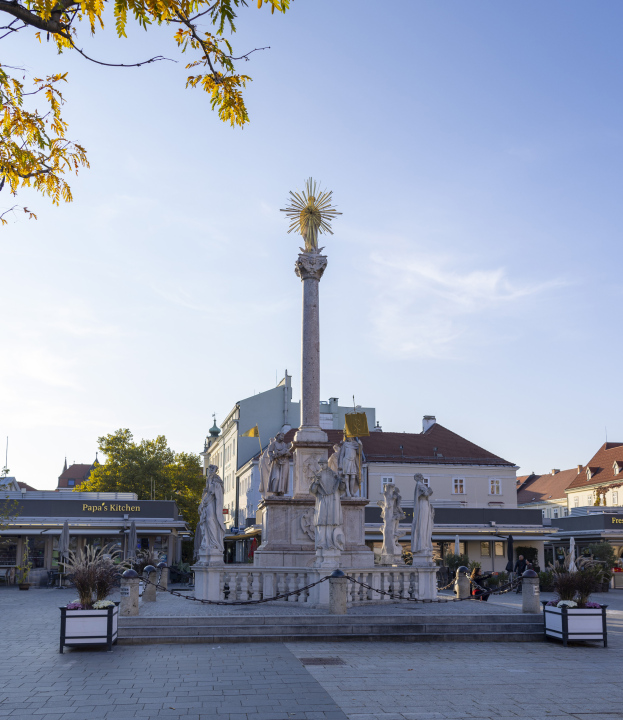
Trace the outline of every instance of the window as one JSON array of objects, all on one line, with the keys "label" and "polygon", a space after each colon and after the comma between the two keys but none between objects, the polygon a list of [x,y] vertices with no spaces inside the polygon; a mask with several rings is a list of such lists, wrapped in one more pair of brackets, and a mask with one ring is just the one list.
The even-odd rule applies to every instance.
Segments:
[{"label": "window", "polygon": [[593,499],[593,495],[591,494],[589,494],[587,498],[587,503],[588,505],[592,505],[594,501]]},{"label": "window", "polygon": [[67,484],[68,487],[74,487],[75,485],[75,479],[68,479]]},{"label": "window", "polygon": [[452,494],[465,494],[465,483],[464,478],[455,477],[453,480],[453,485]]},{"label": "window", "polygon": [[423,482],[426,487],[430,487],[430,478],[428,477],[424,477],[423,475]]},{"label": "window", "polygon": [[613,491],[612,496],[612,503],[613,505],[617,505],[618,503],[618,493],[617,491]]},{"label": "window", "polygon": [[580,497],[576,496],[574,498],[574,507],[579,507],[579,498]]},{"label": "window", "polygon": [[491,553],[491,549],[490,544],[489,542],[481,542],[480,545],[480,551],[481,557],[490,557]]},{"label": "window", "polygon": [[394,478],[390,476],[385,476],[381,478],[382,485],[384,485],[389,484],[394,482]]},{"label": "window", "polygon": [[505,555],[504,546],[504,542],[500,541],[495,541],[494,544],[494,554],[499,557]]},{"label": "window", "polygon": [[502,493],[501,484],[501,480],[494,478],[490,478],[490,487],[489,494],[494,495],[501,495]]},{"label": "window", "polygon": [[563,509],[562,507],[562,515],[563,517],[567,517],[568,515],[568,510],[565,506]]},{"label": "window", "polygon": [[559,517],[559,508],[554,508],[553,511],[553,518],[555,518],[555,519]]}]

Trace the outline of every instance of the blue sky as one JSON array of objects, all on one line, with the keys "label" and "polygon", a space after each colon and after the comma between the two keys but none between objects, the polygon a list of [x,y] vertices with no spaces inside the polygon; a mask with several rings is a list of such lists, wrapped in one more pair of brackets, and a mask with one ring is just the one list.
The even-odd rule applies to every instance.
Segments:
[{"label": "blue sky", "polygon": [[[291,11],[281,17],[250,7],[240,12],[237,50],[271,45],[243,67],[253,78],[246,95],[252,123],[242,131],[219,123],[204,93],[184,89],[184,63],[161,63],[134,70],[102,68],[24,36],[4,44],[6,62],[36,73],[69,70],[66,114],[73,138],[87,146],[92,167],[71,180],[75,202],[60,208],[27,192],[20,199],[40,216],[0,230],[3,290],[0,308],[0,438],[8,436],[10,473],[40,489],[54,487],[64,461],[91,462],[99,436],[126,426],[139,438],[165,434],[175,450],[200,451],[214,411],[220,421],[238,399],[271,387],[288,367],[298,396],[300,377],[300,282],[292,270],[299,246],[280,211],[288,193],[311,175],[332,189],[341,215],[325,244],[330,263],[321,284],[321,394],[374,406],[384,430],[420,432],[422,414],[434,414],[443,425],[519,465],[521,474],[586,463],[605,438],[623,441],[618,395],[621,361],[621,171],[623,156],[621,4],[617,2],[403,2],[383,4],[350,0],[294,0]],[[85,51],[100,59],[127,63],[159,53],[180,60],[168,29],[133,29],[127,42],[102,33],[82,41]]]}]

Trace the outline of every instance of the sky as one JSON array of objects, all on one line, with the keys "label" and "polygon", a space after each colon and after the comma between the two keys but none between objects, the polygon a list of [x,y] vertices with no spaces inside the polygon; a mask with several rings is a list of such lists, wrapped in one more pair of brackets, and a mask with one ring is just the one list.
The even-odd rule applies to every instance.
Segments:
[{"label": "sky", "polygon": [[[519,475],[585,464],[606,439],[623,442],[619,394],[623,348],[621,168],[623,164],[622,5],[618,0],[495,3],[478,0],[405,0],[382,4],[358,0],[293,0],[289,13],[273,15],[253,3],[238,14],[235,52],[267,46],[241,68],[254,79],[245,92],[251,121],[242,131],[221,123],[203,92],[185,89],[186,70],[168,28],[130,29],[127,41],[114,38],[113,26],[81,38],[81,48],[99,60],[129,63],[160,54],[175,60],[134,69],[106,68],[37,42],[31,32],[3,40],[4,61],[33,75],[68,71],[65,112],[70,137],[87,147],[91,168],[70,179],[75,202],[58,207],[29,191],[16,198],[39,215],[36,221],[18,217],[0,231],[0,332],[0,437],[11,474],[38,489],[54,489],[64,462],[92,463],[100,436],[128,427],[137,439],[164,434],[175,451],[201,452],[213,415],[221,422],[239,399],[272,388],[287,369],[293,376],[294,400],[300,395],[300,281],[293,272],[301,239],[288,234],[283,209],[289,192],[312,176],[333,192],[340,215],[323,243],[329,264],[321,283],[321,396],[373,407],[384,430],[420,432],[423,414],[433,414],[444,426],[520,466]],[[12,198],[2,191],[0,207],[11,207]]]}]

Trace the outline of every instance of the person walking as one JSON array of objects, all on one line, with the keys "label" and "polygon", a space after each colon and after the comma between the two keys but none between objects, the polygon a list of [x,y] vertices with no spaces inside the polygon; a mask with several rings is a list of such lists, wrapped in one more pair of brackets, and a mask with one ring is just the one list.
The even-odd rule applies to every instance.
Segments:
[{"label": "person walking", "polygon": [[519,555],[516,563],[514,569],[514,571],[519,582],[516,592],[518,594],[522,593],[522,588],[521,577],[527,568],[527,563],[523,555]]}]

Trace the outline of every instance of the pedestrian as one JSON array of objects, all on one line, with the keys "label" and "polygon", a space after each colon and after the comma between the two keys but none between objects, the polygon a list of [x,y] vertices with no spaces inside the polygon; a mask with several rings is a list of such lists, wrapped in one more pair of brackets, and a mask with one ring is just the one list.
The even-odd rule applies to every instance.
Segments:
[{"label": "pedestrian", "polygon": [[519,583],[517,588],[516,593],[521,593],[522,591],[521,577],[525,571],[527,567],[527,563],[523,555],[519,555],[516,563],[514,568],[514,572],[516,573]]},{"label": "pedestrian", "polygon": [[482,574],[481,567],[474,568],[470,577],[471,581],[476,584],[472,586],[472,596],[476,599],[482,601],[487,601],[490,594],[483,586],[483,582],[499,573]]}]

